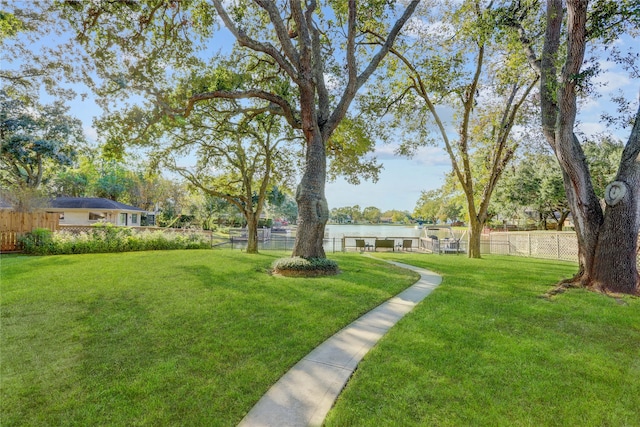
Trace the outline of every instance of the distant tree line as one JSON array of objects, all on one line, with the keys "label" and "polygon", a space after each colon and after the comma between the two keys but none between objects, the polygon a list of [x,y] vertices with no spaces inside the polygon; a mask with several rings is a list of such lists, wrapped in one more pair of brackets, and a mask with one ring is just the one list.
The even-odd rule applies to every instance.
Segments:
[{"label": "distant tree line", "polygon": [[[526,228],[562,230],[571,211],[563,186],[562,172],[552,153],[545,146],[530,144],[516,156],[504,172],[502,178],[497,184],[494,195],[489,206],[487,225],[493,228],[500,228],[507,224]],[[468,216],[463,194],[454,178],[451,174],[446,177],[445,184],[436,190],[423,191],[414,208],[413,217],[423,218],[430,222],[452,223],[465,220]],[[608,135],[602,134],[583,142],[584,151],[591,173],[596,192],[604,204],[604,194],[606,186],[614,177],[624,144]]]},{"label": "distant tree line", "polygon": [[390,210],[382,212],[379,208],[372,206],[362,208],[358,205],[350,206],[336,208],[332,208],[330,214],[330,221],[334,223],[343,224],[378,224],[382,223],[405,224],[413,223],[414,219],[409,212],[397,210]]}]

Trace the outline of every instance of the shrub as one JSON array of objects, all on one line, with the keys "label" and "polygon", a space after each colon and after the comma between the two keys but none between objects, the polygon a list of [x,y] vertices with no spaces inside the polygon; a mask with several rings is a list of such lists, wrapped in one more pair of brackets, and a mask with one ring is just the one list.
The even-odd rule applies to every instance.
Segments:
[{"label": "shrub", "polygon": [[24,253],[40,255],[118,252],[152,250],[175,249],[205,249],[210,247],[210,238],[194,233],[183,235],[175,233],[165,233],[161,231],[152,232],[144,231],[139,232],[129,228],[112,226],[112,224],[95,225],[89,233],[73,233],[62,231],[54,233],[47,229],[38,229],[24,236],[21,240]]},{"label": "shrub", "polygon": [[18,238],[24,252],[42,255],[52,253],[54,245],[53,242],[53,234],[51,230],[44,228],[38,228]]},{"label": "shrub", "polygon": [[263,227],[270,228],[273,226],[273,219],[259,219],[257,224],[259,228],[265,228]]},{"label": "shrub", "polygon": [[275,261],[272,266],[273,272],[285,276],[302,276],[306,277],[332,275],[339,273],[338,264],[332,260],[324,258],[313,258],[292,257],[288,258],[282,258]]}]

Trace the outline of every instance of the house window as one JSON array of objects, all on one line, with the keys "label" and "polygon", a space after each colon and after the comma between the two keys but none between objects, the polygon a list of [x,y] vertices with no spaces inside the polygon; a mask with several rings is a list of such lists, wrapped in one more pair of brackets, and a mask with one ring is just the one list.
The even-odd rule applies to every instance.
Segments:
[{"label": "house window", "polygon": [[120,213],[119,217],[120,217],[119,221],[120,225],[127,225],[127,213]]},{"label": "house window", "polygon": [[64,220],[65,217],[64,212],[60,212],[59,215],[59,220]]},{"label": "house window", "polygon": [[97,221],[104,220],[106,215],[104,213],[96,212],[90,212],[89,215],[89,220],[92,221]]},{"label": "house window", "polygon": [[131,214],[131,223],[134,224],[138,224],[138,214]]},{"label": "house window", "polygon": [[156,215],[147,213],[146,215],[141,217],[141,225],[151,226],[155,226],[155,216]]}]

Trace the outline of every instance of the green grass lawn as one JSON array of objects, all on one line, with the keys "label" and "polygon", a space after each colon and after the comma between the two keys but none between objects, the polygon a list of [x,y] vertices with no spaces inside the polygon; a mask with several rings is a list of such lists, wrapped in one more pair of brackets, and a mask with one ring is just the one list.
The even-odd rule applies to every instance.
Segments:
[{"label": "green grass lawn", "polygon": [[0,259],[1,361],[0,426],[42,426],[65,425],[172,426],[177,425],[234,426],[283,373],[322,341],[364,313],[415,282],[416,274],[355,254],[330,256],[338,261],[343,273],[333,277],[306,279],[276,277],[265,274],[273,261],[286,254],[271,252],[255,256],[228,250],[191,250],[36,257],[3,255]]},{"label": "green grass lawn", "polygon": [[[38,257],[0,256],[1,372],[0,425],[177,425],[234,426],[276,380],[311,349],[355,318],[415,282],[414,274],[357,254],[331,254],[344,272],[337,276],[309,279],[273,277],[264,272],[284,252],[253,255],[225,250],[192,250]],[[444,283],[393,328],[362,362],[327,420],[327,425],[444,426],[640,426],[640,299],[627,297],[618,300],[575,289],[549,300],[539,297],[557,281],[576,272],[574,264],[510,257],[488,257],[478,261],[459,256],[411,254],[379,254],[375,255],[425,267],[443,275]]]},{"label": "green grass lawn", "polygon": [[364,359],[328,417],[326,425],[334,426],[640,426],[640,299],[631,297],[616,299],[580,290],[573,290],[548,300],[539,297],[560,279],[571,276],[577,268],[572,264],[511,257],[487,257],[481,260],[470,260],[461,256],[387,254],[378,256],[428,268],[443,275],[444,282],[411,313],[401,320]]}]

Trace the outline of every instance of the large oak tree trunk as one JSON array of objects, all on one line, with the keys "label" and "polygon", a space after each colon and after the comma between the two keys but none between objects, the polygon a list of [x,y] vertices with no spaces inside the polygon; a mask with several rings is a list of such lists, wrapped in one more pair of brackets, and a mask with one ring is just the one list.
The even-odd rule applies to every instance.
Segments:
[{"label": "large oak tree trunk", "polygon": [[[603,219],[603,214],[598,200],[593,189],[585,160],[581,161],[575,160],[571,166],[559,161],[563,170],[563,175],[565,191],[571,211],[578,242],[578,256],[579,270],[572,282],[584,284],[589,281],[600,229]],[[573,147],[582,152],[579,145]],[[568,158],[565,152],[564,158]],[[558,160],[562,159],[560,154]]]},{"label": "large oak tree trunk", "polygon": [[[603,214],[600,202],[594,192],[588,167],[583,151],[574,133],[577,108],[576,101],[576,81],[582,66],[586,42],[587,0],[567,0],[567,50],[560,81],[555,83],[556,71],[555,61],[558,51],[563,10],[562,0],[547,0],[547,29],[541,67],[542,121],[545,135],[556,155],[562,170],[565,190],[573,218],[578,240],[579,271],[570,283],[606,292],[640,293],[636,256],[640,216],[640,202],[638,193],[640,186],[640,138],[640,109],[636,115],[635,125],[624,151],[616,181],[607,188],[606,210]],[[559,90],[554,93],[555,86]]]},{"label": "large oak tree trunk", "polygon": [[292,255],[307,258],[325,258],[325,252],[323,246],[325,228],[329,215],[328,205],[325,196],[326,164],[325,145],[318,131],[314,132],[307,150],[306,161],[304,173],[296,193],[296,199],[298,207],[298,215],[296,237]]},{"label": "large oak tree trunk", "polygon": [[601,227],[591,275],[592,280],[587,284],[596,290],[631,294],[640,294],[640,278],[637,267],[638,235],[640,227],[640,110],[639,108],[631,135],[623,153],[618,174],[615,181],[608,186],[605,192],[606,209],[603,223]]},{"label": "large oak tree trunk", "polygon": [[[604,223],[601,229],[595,255],[590,282],[586,285],[598,291],[633,294],[639,294],[640,289],[636,258],[637,250],[639,225],[638,216],[640,203],[637,191],[627,191],[626,196],[614,206],[607,206]],[[637,175],[634,181],[635,188],[639,188],[640,182]]]}]

